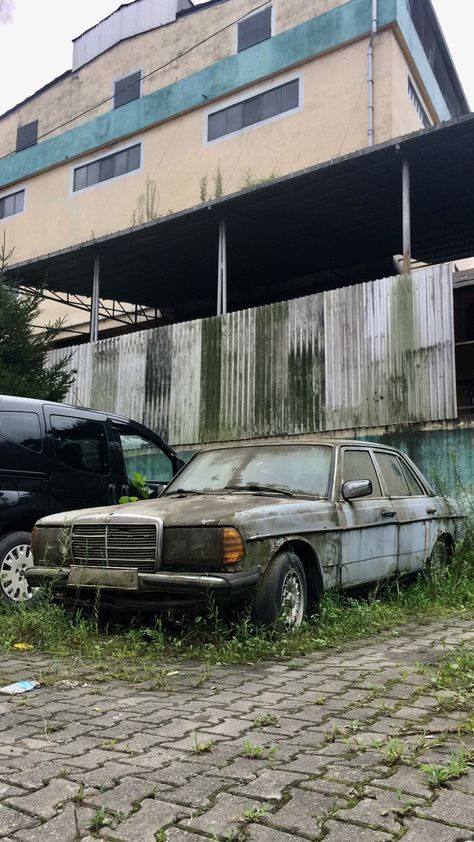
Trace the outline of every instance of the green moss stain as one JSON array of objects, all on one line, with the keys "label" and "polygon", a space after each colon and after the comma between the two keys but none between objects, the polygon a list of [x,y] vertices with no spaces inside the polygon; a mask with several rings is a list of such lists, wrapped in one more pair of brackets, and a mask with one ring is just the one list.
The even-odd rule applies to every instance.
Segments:
[{"label": "green moss stain", "polygon": [[288,432],[288,415],[292,410],[288,403],[287,378],[288,302],[278,302],[274,304],[259,308],[255,312],[255,434],[261,436]]},{"label": "green moss stain", "polygon": [[204,442],[218,440],[222,437],[220,426],[221,403],[222,365],[222,337],[223,317],[206,318],[202,321],[201,342],[201,387],[200,404],[201,408],[200,421],[200,440]]}]

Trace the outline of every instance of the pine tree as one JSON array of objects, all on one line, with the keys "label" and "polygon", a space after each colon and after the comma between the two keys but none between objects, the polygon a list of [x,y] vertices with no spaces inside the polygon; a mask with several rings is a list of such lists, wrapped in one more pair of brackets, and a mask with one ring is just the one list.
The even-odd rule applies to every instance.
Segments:
[{"label": "pine tree", "polygon": [[63,400],[74,379],[75,372],[68,369],[69,358],[66,357],[48,367],[47,362],[48,353],[55,338],[61,330],[61,322],[47,325],[42,332],[33,331],[33,325],[39,316],[41,296],[35,293],[19,294],[16,287],[8,277],[5,268],[5,262],[0,253],[0,394],[3,394],[57,401]]}]

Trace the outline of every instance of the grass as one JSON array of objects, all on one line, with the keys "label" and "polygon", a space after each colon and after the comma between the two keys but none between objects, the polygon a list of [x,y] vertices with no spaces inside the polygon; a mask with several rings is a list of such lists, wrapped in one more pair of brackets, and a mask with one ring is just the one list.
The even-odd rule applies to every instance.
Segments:
[{"label": "grass", "polygon": [[[127,677],[127,669],[133,669],[135,676],[152,666],[156,675],[157,661],[198,660],[204,663],[203,683],[209,675],[208,668],[214,664],[255,662],[265,658],[288,658],[300,656],[349,641],[388,633],[404,622],[412,620],[418,621],[468,614],[474,611],[474,543],[459,545],[449,566],[433,571],[429,579],[420,576],[412,585],[400,580],[379,587],[371,594],[356,598],[333,592],[323,596],[317,613],[295,632],[256,629],[245,616],[235,623],[220,618],[216,609],[209,610],[209,616],[198,619],[157,619],[149,625],[137,620],[119,626],[100,622],[97,611],[91,616],[70,613],[60,605],[55,605],[46,597],[33,607],[0,605],[0,648],[11,649],[20,643],[32,645],[34,651],[46,652],[61,657],[90,658],[99,664],[107,659],[107,669],[103,677]],[[160,676],[161,685],[166,686],[166,672]],[[469,679],[472,685],[473,669]]]}]

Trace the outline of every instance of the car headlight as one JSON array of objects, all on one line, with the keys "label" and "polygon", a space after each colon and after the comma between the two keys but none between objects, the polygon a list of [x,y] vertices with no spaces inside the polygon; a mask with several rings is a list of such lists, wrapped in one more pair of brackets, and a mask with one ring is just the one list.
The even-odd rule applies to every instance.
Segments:
[{"label": "car headlight", "polygon": [[62,526],[54,527],[44,527],[40,525],[36,525],[33,529],[32,536],[32,548],[34,564],[38,566],[60,566],[70,564],[71,559],[70,546],[70,528]]},{"label": "car headlight", "polygon": [[224,566],[235,565],[243,559],[245,554],[245,547],[239,532],[233,527],[164,527],[162,561],[163,567],[184,570],[190,570],[211,571],[220,569]]}]

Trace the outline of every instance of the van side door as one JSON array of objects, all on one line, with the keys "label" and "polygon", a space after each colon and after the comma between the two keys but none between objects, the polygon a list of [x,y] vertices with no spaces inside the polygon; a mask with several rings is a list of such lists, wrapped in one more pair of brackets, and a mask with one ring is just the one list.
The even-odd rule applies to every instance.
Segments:
[{"label": "van side door", "polygon": [[182,464],[174,452],[155,434],[132,422],[123,422],[112,420],[112,428],[122,466],[123,482],[120,491],[120,496],[124,495],[139,496],[130,481],[134,473],[140,474],[152,492],[152,496],[156,496],[166,487]]},{"label": "van side door", "polygon": [[22,529],[31,529],[35,521],[49,513],[47,455],[45,451],[45,435],[43,417],[36,411],[26,411],[22,408],[15,409],[14,404],[8,409],[0,411],[0,530],[3,535],[10,529],[18,528],[19,522]]},{"label": "van side door", "polygon": [[119,487],[122,479],[117,455],[111,443],[110,423],[106,414],[94,413],[67,407],[45,406],[45,414],[48,438],[50,473],[50,512],[55,512],[111,504],[115,504],[118,500]]}]

